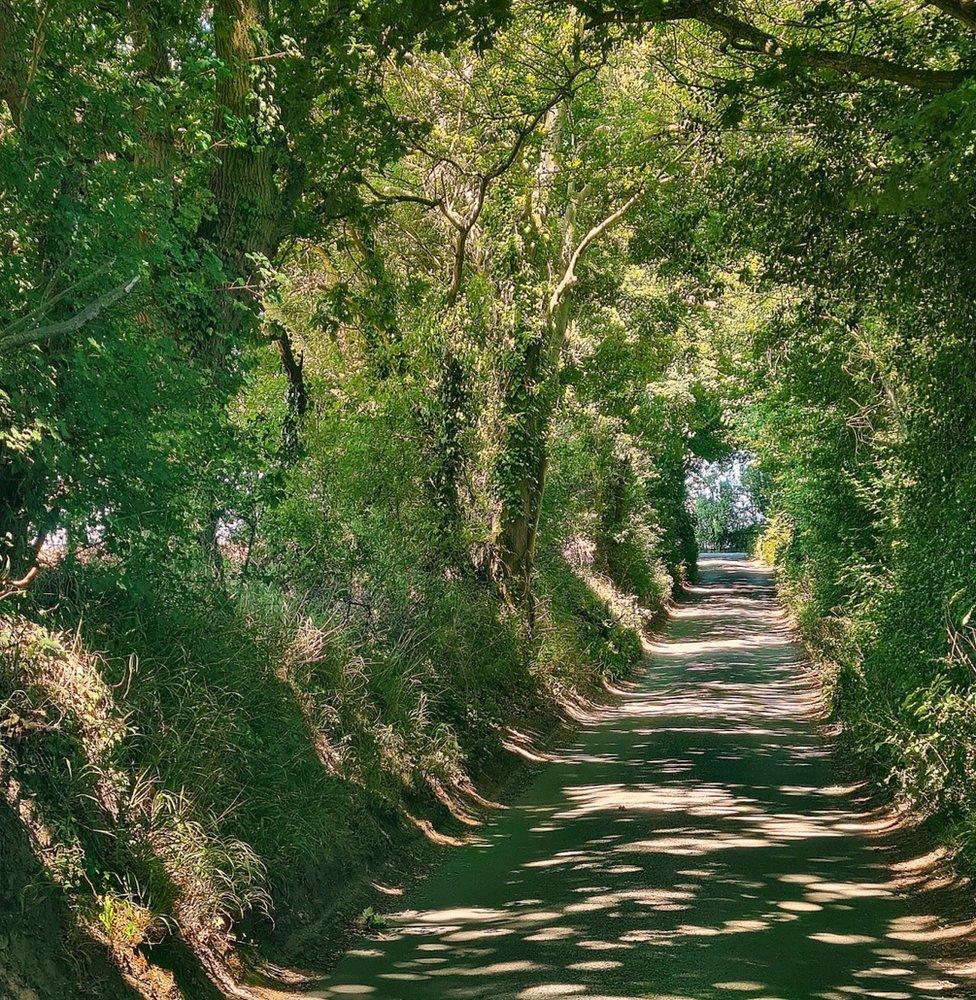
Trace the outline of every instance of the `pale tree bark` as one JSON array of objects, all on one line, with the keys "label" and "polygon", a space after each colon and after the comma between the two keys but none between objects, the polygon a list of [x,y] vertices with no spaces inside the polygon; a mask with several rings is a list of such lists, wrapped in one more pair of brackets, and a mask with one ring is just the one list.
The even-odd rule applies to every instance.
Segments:
[{"label": "pale tree bark", "polygon": [[[558,402],[559,377],[564,346],[573,322],[578,268],[587,251],[626,217],[645,195],[645,186],[639,185],[616,206],[579,237],[577,217],[593,194],[589,184],[578,190],[570,178],[561,219],[561,250],[555,262],[547,254],[545,240],[537,241],[536,273],[548,270],[548,293],[541,305],[541,317],[533,334],[527,338],[516,374],[505,390],[505,420],[510,428],[499,477],[502,482],[502,501],[494,534],[497,557],[508,587],[523,602],[530,625],[534,620],[533,576],[540,519],[548,470],[548,437],[552,417]],[[541,158],[534,190],[525,211],[539,229],[546,225],[550,184],[560,169],[560,152],[563,141],[563,113],[553,115],[548,143]],[[699,143],[696,138],[656,171],[653,181],[665,182],[669,168]]]},{"label": "pale tree bark", "polygon": [[[462,163],[446,152],[440,156],[424,148],[417,150],[428,163],[425,185],[418,191],[381,190],[367,182],[366,186],[381,205],[399,202],[419,204],[439,213],[448,237],[448,251],[444,267],[444,291],[436,307],[444,316],[439,376],[434,386],[435,402],[432,414],[424,420],[432,437],[436,466],[430,478],[431,500],[441,516],[441,531],[447,543],[455,533],[460,519],[459,497],[465,464],[465,415],[469,407],[466,371],[454,340],[465,332],[461,325],[468,321],[465,312],[466,272],[478,255],[479,225],[491,187],[517,165],[529,139],[541,129],[546,130],[551,117],[602,65],[602,59],[591,63],[581,62],[514,129],[502,153],[483,167]],[[444,133],[458,132],[462,123],[442,116],[440,124]],[[462,73],[462,79],[469,83],[471,75]]]},{"label": "pale tree bark", "polygon": [[[507,591],[524,608],[530,628],[535,624],[533,581],[540,521],[548,471],[548,436],[559,393],[559,377],[563,350],[574,319],[574,291],[578,278],[577,269],[585,253],[635,206],[644,192],[640,188],[578,238],[576,217],[591,195],[589,187],[578,190],[570,179],[565,206],[560,217],[561,245],[558,259],[547,258],[545,240],[537,239],[536,273],[547,271],[549,277],[534,330],[525,337],[521,357],[505,393],[504,408],[508,434],[499,472],[502,497],[494,534],[497,556]],[[540,231],[545,226],[552,181],[559,172],[566,110],[554,114],[537,173],[535,191],[526,209]]]},{"label": "pale tree bark", "polygon": [[[524,222],[531,249],[528,263],[529,279],[542,282],[541,302],[533,314],[515,319],[522,327],[514,338],[522,344],[504,394],[502,417],[507,431],[497,473],[500,487],[500,505],[493,534],[503,591],[524,610],[530,629],[535,625],[535,603],[532,582],[536,543],[548,461],[546,442],[556,373],[550,371],[554,344],[564,339],[569,320],[569,296],[562,296],[554,311],[552,295],[545,292],[547,275],[551,279],[554,269],[545,238],[554,212],[552,186],[560,168],[568,109],[564,103],[551,109],[544,123],[543,140],[533,185],[526,191]],[[576,193],[571,182],[562,221],[561,258],[570,259],[566,249],[573,238],[577,208]],[[512,280],[516,285],[521,277],[513,274]]]},{"label": "pale tree bark", "polygon": [[[507,173],[517,161],[528,139],[564,100],[564,93],[558,90],[518,131],[508,151],[486,171],[465,184],[466,209],[460,215],[446,198],[441,201],[439,208],[453,230],[454,239],[450,261],[450,276],[444,303],[445,315],[453,322],[464,311],[459,308],[464,296],[464,275],[471,239],[483,212],[488,192],[492,184]],[[441,436],[437,443],[439,452],[438,467],[434,475],[435,501],[443,515],[443,531],[446,537],[456,528],[459,520],[459,487],[464,468],[463,414],[468,404],[464,370],[451,337],[444,338],[441,374],[437,384],[438,402],[443,418],[439,426]]]},{"label": "pale tree bark", "polygon": [[95,318],[106,308],[131,291],[140,278],[137,274],[133,277],[93,300],[68,319],[41,325],[29,325],[25,328],[9,330],[0,334],[0,355],[20,347],[43,344],[57,339],[77,330]]}]

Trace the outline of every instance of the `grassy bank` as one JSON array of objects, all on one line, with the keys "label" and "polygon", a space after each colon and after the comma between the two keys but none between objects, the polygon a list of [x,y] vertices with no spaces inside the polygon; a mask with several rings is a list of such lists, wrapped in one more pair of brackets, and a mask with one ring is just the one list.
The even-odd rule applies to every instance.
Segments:
[{"label": "grassy bank", "polygon": [[[971,524],[964,519],[948,519],[930,508],[929,524],[915,523],[887,558],[853,567],[850,561],[805,555],[795,528],[784,515],[772,521],[757,549],[762,558],[779,566],[781,589],[803,640],[824,677],[830,710],[842,725],[844,746],[863,772],[920,820],[928,821],[964,869],[971,872],[976,864],[976,801],[972,778],[976,770],[976,709],[972,680],[975,631],[971,623],[972,577],[968,561],[950,555],[971,543]],[[913,523],[925,519],[924,508],[910,515]]]},{"label": "grassy bank", "polygon": [[[391,621],[317,614],[313,607],[256,584],[229,594],[186,580],[150,593],[120,588],[112,568],[95,561],[50,569],[37,587],[37,605],[2,621],[2,776],[21,840],[50,890],[41,909],[59,908],[77,941],[96,941],[145,996],[197,998],[204,987],[230,990],[266,959],[306,963],[327,954],[338,929],[367,907],[380,907],[385,897],[368,884],[387,864],[409,866],[412,859],[459,841],[483,812],[479,787],[497,786],[522,758],[503,747],[527,749],[581,701],[599,696],[605,682],[623,676],[640,662],[639,628],[668,595],[664,570],[642,569],[664,588],[629,602],[592,565],[551,553],[540,573],[538,621],[532,637],[490,587],[473,579],[433,582]],[[22,974],[41,995],[86,995],[83,975],[72,989],[34,970]]]}]

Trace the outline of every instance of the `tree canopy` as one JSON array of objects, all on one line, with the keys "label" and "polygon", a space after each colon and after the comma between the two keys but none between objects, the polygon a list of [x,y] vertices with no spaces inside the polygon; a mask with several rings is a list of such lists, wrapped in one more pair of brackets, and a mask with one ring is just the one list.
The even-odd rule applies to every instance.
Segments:
[{"label": "tree canopy", "polygon": [[[15,776],[44,823],[61,831],[48,865],[84,924],[115,926],[106,906],[124,906],[137,944],[180,935],[211,978],[226,986],[234,928],[269,934],[271,911],[303,913],[342,872],[366,870],[394,823],[417,826],[418,801],[435,816],[500,753],[507,729],[631,669],[641,658],[635,631],[694,577],[698,544],[726,547],[756,525],[758,552],[775,563],[804,639],[836,676],[835,705],[853,749],[912,803],[948,819],[962,848],[976,837],[974,689],[976,558],[976,12],[969,0],[716,3],[700,0],[381,2],[0,0],[0,526],[3,669],[0,686],[0,776]],[[710,470],[744,461],[737,500]]]}]

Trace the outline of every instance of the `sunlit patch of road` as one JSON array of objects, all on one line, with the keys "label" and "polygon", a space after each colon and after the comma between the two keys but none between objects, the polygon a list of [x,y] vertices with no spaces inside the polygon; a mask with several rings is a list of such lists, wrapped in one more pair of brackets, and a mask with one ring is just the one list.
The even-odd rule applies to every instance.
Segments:
[{"label": "sunlit patch of road", "polygon": [[887,814],[867,810],[860,787],[846,783],[817,720],[818,691],[801,662],[767,570],[741,558],[706,557],[690,600],[676,610],[662,639],[651,644],[646,675],[578,728],[575,740],[561,750],[538,755],[539,775],[517,804],[501,812],[475,844],[457,849],[437,872],[411,894],[380,936],[350,951],[312,997],[387,1000],[559,1000],[690,1000],[721,997],[845,1000],[855,998],[976,997],[973,925],[943,916],[959,909],[959,890],[936,856],[911,857],[905,835]]}]

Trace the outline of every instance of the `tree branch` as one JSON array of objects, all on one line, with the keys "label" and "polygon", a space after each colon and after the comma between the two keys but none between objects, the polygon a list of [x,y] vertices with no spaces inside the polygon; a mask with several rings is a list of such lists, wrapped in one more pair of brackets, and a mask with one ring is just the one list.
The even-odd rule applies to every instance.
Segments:
[{"label": "tree branch", "polygon": [[886,59],[849,52],[790,45],[741,19],[720,13],[707,5],[701,5],[694,18],[723,35],[727,42],[742,51],[775,59],[782,63],[794,63],[816,68],[825,68],[867,79],[878,79],[901,84],[918,90],[938,92],[952,90],[965,79],[965,74],[958,71],[925,69],[905,66]]},{"label": "tree branch", "polygon": [[31,560],[31,565],[19,579],[10,579],[12,566],[7,556],[3,557],[3,565],[0,569],[0,601],[25,592],[40,572],[40,553],[48,536],[48,530],[41,530],[34,541],[30,546]]},{"label": "tree branch", "polygon": [[364,178],[361,182],[377,200],[376,204],[416,203],[429,208],[437,208],[441,206],[444,198],[431,198],[409,192],[383,192]]},{"label": "tree branch", "polygon": [[136,275],[127,281],[108,291],[91,302],[71,318],[44,326],[37,326],[18,332],[9,332],[0,336],[0,354],[30,344],[40,344],[75,331],[99,315],[103,309],[111,305],[124,295],[130,293],[140,276]]},{"label": "tree branch", "polygon": [[548,310],[551,316],[555,312],[566,293],[576,282],[576,268],[580,259],[590,245],[598,239],[624,217],[646,192],[641,186],[619,207],[590,229],[583,237],[572,254],[561,278],[550,296]]},{"label": "tree branch", "polygon": [[300,352],[296,354],[288,331],[282,323],[273,322],[271,326],[273,337],[277,344],[283,371],[287,379],[286,412],[282,427],[282,445],[286,456],[294,456],[299,450],[302,421],[308,410],[309,401],[304,372],[304,354]]},{"label": "tree branch", "polygon": [[0,99],[6,104],[15,128],[19,128],[21,124],[25,92],[23,83],[26,72],[23,51],[22,40],[16,37],[16,25],[12,0],[0,0]]},{"label": "tree branch", "polygon": [[[896,83],[919,91],[935,93],[952,90],[974,74],[967,70],[942,70],[908,66],[888,59],[846,51],[791,44],[774,36],[743,19],[721,12],[706,0],[676,0],[670,3],[649,3],[646,8],[605,10],[584,3],[579,6],[588,17],[590,25],[650,25],[685,20],[695,20],[722,35],[727,45],[739,51],[772,59],[782,64],[802,65],[815,69],[827,69],[864,79],[875,79]],[[972,0],[926,0],[968,24],[976,20]]]},{"label": "tree branch", "polygon": [[12,596],[21,594],[28,589],[30,585],[39,573],[40,569],[39,564],[34,564],[20,579],[5,581],[0,592],[0,601],[4,600]]},{"label": "tree branch", "polygon": [[525,143],[553,108],[575,93],[574,86],[581,75],[588,70],[598,70],[605,60],[597,64],[585,63],[577,67],[569,76],[566,82],[555,91],[550,100],[544,103],[518,131],[514,142],[506,155],[480,177],[474,205],[459,231],[447,300],[449,305],[454,305],[459,295],[462,280],[467,241],[483,210],[488,189],[492,183],[510,169],[517,159]]},{"label": "tree branch", "polygon": [[972,0],[927,0],[928,4],[935,7],[949,16],[972,28],[976,28],[976,2]]},{"label": "tree branch", "polygon": [[[582,255],[590,245],[610,228],[622,219],[644,194],[646,189],[644,185],[640,185],[636,190],[620,207],[590,229],[585,235],[571,256],[563,275],[550,297],[548,308],[550,316],[557,309],[566,293],[576,281],[575,270]],[[667,170],[700,142],[700,135],[676,152],[673,157],[663,164],[658,170],[654,179],[660,184],[667,179]]]}]

